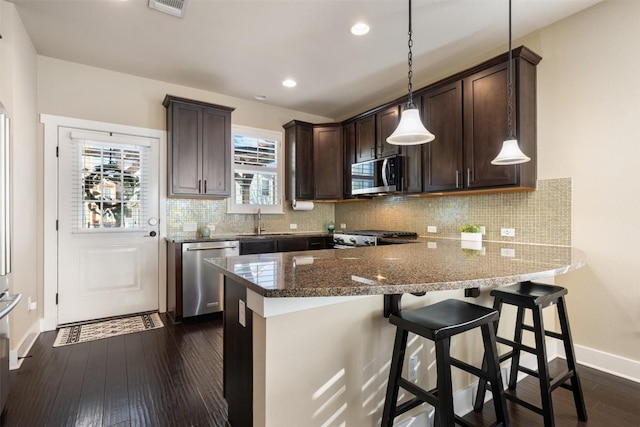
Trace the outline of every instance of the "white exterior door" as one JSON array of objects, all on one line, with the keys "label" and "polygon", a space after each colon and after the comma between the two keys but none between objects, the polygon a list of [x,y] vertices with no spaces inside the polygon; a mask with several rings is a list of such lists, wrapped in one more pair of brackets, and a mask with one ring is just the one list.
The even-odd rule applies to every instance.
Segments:
[{"label": "white exterior door", "polygon": [[158,175],[159,167],[158,156],[159,144],[157,139],[63,127],[58,127],[58,174],[58,324],[77,322],[154,310],[158,310],[159,298]]}]

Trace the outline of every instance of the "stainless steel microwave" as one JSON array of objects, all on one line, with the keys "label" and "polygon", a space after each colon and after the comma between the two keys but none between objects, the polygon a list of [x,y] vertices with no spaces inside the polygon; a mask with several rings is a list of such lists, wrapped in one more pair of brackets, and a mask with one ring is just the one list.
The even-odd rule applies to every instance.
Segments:
[{"label": "stainless steel microwave", "polygon": [[358,195],[388,193],[399,192],[403,192],[402,165],[402,156],[398,156],[386,157],[358,163],[353,163],[351,167],[351,195]]}]

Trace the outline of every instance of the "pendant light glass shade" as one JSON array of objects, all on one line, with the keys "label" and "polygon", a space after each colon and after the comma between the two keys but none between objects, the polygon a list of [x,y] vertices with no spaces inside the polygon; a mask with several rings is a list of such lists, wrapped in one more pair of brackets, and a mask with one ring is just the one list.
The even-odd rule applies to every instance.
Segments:
[{"label": "pendant light glass shade", "polygon": [[407,108],[402,112],[400,121],[397,128],[395,130],[386,140],[389,144],[400,145],[414,145],[426,143],[434,140],[435,136],[428,131],[423,124],[420,118],[419,111],[417,108]]},{"label": "pendant light glass shade", "polygon": [[394,145],[415,145],[427,143],[434,140],[435,136],[427,130],[420,118],[419,111],[413,102],[412,83],[412,47],[413,43],[412,36],[412,5],[411,0],[409,0],[409,18],[408,33],[409,37],[408,44],[409,51],[408,56],[408,99],[407,108],[402,112],[400,122],[395,130],[386,140],[387,143]]},{"label": "pendant light glass shade", "polygon": [[518,164],[530,161],[531,159],[522,152],[519,147],[517,139],[512,138],[504,141],[502,148],[497,157],[491,161],[491,164],[496,165],[509,165]]}]

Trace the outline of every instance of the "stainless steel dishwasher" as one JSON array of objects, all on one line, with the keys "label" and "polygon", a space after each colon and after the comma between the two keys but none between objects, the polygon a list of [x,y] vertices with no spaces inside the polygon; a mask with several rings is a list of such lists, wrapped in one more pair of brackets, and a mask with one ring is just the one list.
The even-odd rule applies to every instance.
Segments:
[{"label": "stainless steel dishwasher", "polygon": [[182,279],[183,317],[190,317],[203,314],[219,312],[223,310],[224,284],[223,274],[217,272],[210,264],[203,260],[207,258],[223,257],[239,255],[239,241],[221,241],[215,242],[182,243]]}]

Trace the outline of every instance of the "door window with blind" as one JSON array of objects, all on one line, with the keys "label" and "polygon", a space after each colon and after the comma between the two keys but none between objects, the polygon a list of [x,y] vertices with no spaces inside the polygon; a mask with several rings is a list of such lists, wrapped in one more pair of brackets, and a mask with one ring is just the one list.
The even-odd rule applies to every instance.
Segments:
[{"label": "door window with blind", "polygon": [[77,171],[78,186],[76,184],[73,198],[77,207],[75,211],[74,232],[98,231],[139,231],[146,228],[145,195],[147,189],[148,147],[135,145],[112,144],[87,140],[77,140],[74,170]]},{"label": "door window with blind", "polygon": [[228,201],[228,213],[255,213],[259,209],[264,213],[283,213],[282,190],[282,173],[283,161],[281,155],[281,133],[272,131],[241,126],[232,126],[232,133],[233,146],[232,153],[232,179],[233,183],[232,194]]}]

